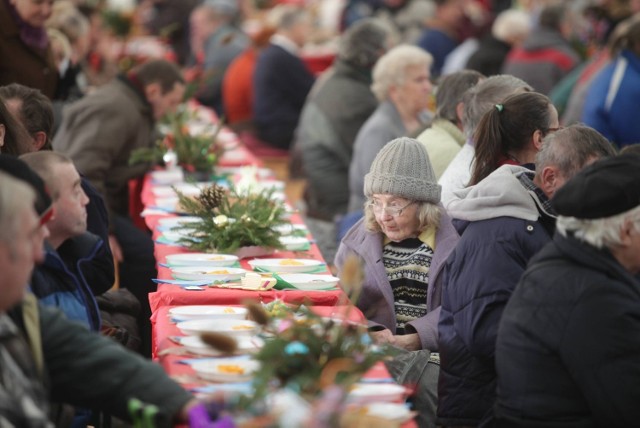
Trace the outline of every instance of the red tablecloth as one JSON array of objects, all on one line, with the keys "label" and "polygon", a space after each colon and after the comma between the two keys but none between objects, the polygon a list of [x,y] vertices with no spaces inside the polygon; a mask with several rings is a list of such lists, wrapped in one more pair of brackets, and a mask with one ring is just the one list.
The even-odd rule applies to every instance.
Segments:
[{"label": "red tablecloth", "polygon": [[[180,347],[171,337],[181,336],[181,333],[176,326],[171,320],[169,314],[170,306],[164,306],[155,311],[151,319],[153,328],[152,349],[153,356],[170,376],[179,381],[184,381],[183,386],[188,389],[198,385],[192,382],[195,377],[195,373],[189,364],[185,364],[184,360],[196,357],[192,356],[171,354],[171,349]],[[391,377],[384,364],[378,363],[363,376],[365,379],[390,379]],[[337,307],[313,307],[314,312],[318,313],[319,315],[330,316],[337,314],[344,313],[346,306],[339,306]],[[354,307],[350,312],[349,320],[357,321],[364,321],[364,315]],[[417,426],[413,420],[401,425],[405,428],[412,428]]]},{"label": "red tablecloth", "polygon": [[[258,292],[233,289],[209,288],[200,291],[194,290],[186,290],[176,285],[164,284],[159,284],[157,292],[149,294],[150,307],[153,312],[166,305],[230,304],[239,304],[246,299],[253,299],[264,302],[268,302],[278,298],[286,302],[295,303],[301,303],[308,302],[313,305],[332,306],[337,304],[347,296],[340,290],[331,290],[325,291],[273,290]],[[291,258],[306,258],[324,261],[320,251],[316,244],[312,243],[308,251],[278,251],[266,257]],[[158,263],[164,263],[167,255],[172,254],[190,252],[187,248],[171,245],[155,243],[155,258]],[[142,191],[142,199],[147,206],[154,205],[155,197],[151,191],[152,183],[148,176]],[[157,229],[158,222],[162,215],[149,215],[145,217],[146,225],[153,231],[154,240],[158,238],[160,234]],[[170,269],[158,265],[158,278],[163,279],[172,279]],[[302,219],[298,214],[294,214],[290,221],[295,224],[302,224]],[[251,271],[247,258],[240,261],[242,267]]]}]

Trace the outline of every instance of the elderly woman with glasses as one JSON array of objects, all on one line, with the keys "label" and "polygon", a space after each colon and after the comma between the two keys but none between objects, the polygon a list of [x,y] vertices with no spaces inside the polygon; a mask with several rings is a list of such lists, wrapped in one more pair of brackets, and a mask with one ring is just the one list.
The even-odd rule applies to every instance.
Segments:
[{"label": "elderly woman with glasses", "polygon": [[459,238],[450,219],[440,205],[440,187],[437,183],[425,148],[416,140],[403,137],[389,142],[377,155],[364,181],[364,193],[368,200],[365,206],[365,216],[349,230],[341,242],[335,262],[336,267],[341,270],[348,255],[354,253],[363,260],[365,274],[362,292],[357,305],[367,318],[373,337],[379,342],[385,342],[407,350],[437,350],[437,331],[441,294],[441,274],[443,265]]}]

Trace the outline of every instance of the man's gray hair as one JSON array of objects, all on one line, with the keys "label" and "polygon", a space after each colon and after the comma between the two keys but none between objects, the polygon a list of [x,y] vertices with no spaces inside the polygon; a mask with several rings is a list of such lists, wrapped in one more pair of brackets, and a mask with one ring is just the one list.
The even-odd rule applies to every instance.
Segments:
[{"label": "man's gray hair", "polygon": [[597,248],[612,248],[621,244],[620,233],[627,221],[631,222],[636,231],[640,231],[640,206],[639,206],[620,214],[609,217],[598,219],[580,219],[573,217],[558,216],[556,223],[556,228],[561,235],[566,236],[570,235],[581,241]]},{"label": "man's gray hair", "polygon": [[463,97],[464,106],[463,117],[463,122],[464,132],[467,139],[471,139],[483,115],[496,105],[502,102],[508,97],[517,93],[533,91],[533,88],[523,80],[511,75],[496,75],[490,77],[468,90]]},{"label": "man's gray hair", "polygon": [[0,171],[0,242],[7,244],[11,247],[16,237],[21,218],[25,209],[34,206],[36,195],[32,187],[26,183]]},{"label": "man's gray hair", "polygon": [[432,55],[420,47],[404,44],[395,47],[390,50],[380,58],[373,68],[373,83],[371,89],[378,100],[382,102],[388,99],[389,93],[392,86],[404,84],[408,67],[413,66],[424,66],[429,69],[433,61]]},{"label": "man's gray hair", "polygon": [[569,179],[586,166],[589,162],[597,159],[616,155],[615,150],[609,141],[596,130],[584,125],[576,124],[549,134],[544,137],[541,150],[537,153],[535,163],[537,171],[541,171],[546,167],[552,165],[557,167],[564,178]]},{"label": "man's gray hair", "polygon": [[393,39],[393,28],[378,18],[365,18],[358,21],[347,30],[341,37],[338,55],[340,59],[354,66],[366,69],[371,69],[380,57],[387,51],[391,44]]}]

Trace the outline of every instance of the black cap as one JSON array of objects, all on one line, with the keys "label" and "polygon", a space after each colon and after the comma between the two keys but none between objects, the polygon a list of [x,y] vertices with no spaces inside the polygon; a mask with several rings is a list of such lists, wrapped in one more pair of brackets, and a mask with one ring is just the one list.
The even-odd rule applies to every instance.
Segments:
[{"label": "black cap", "polygon": [[610,217],[627,211],[640,205],[640,155],[633,153],[628,153],[600,160],[582,170],[557,191],[551,201],[555,210],[559,215],[568,216],[584,219],[594,219]]},{"label": "black cap", "polygon": [[15,157],[8,155],[0,155],[0,170],[16,178],[26,182],[36,191],[36,198],[35,209],[41,220],[41,225],[50,219],[53,213],[52,201],[44,182],[39,175],[32,170],[25,162]]}]

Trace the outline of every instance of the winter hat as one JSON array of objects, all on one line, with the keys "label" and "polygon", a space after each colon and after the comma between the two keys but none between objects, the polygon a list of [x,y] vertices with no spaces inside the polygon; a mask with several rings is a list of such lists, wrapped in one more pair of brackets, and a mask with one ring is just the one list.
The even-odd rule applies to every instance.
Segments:
[{"label": "winter hat", "polygon": [[628,153],[600,160],[585,168],[572,178],[556,192],[551,201],[554,208],[559,215],[584,219],[594,219],[610,217],[627,211],[640,205],[640,155],[633,153]]},{"label": "winter hat", "polygon": [[38,174],[33,171],[25,162],[15,157],[8,155],[0,155],[0,171],[3,171],[16,178],[23,181],[32,186],[36,193],[35,209],[40,219],[40,223],[44,224],[51,219],[53,212],[52,200],[46,188],[45,184]]},{"label": "winter hat", "polygon": [[425,147],[417,140],[406,137],[401,137],[387,143],[377,155],[372,164],[369,173],[365,175],[364,186],[364,195],[370,197],[374,194],[389,194],[417,201],[429,202],[435,204],[440,203],[441,186],[438,184]]}]

